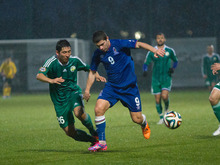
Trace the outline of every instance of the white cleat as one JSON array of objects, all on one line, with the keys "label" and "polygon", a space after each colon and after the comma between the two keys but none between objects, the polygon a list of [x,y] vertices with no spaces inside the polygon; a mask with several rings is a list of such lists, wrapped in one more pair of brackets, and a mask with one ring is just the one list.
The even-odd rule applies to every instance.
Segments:
[{"label": "white cleat", "polygon": [[157,124],[160,125],[164,123],[163,118],[162,119],[161,118]]},{"label": "white cleat", "polygon": [[213,134],[213,136],[217,136],[220,135],[220,124],[219,127]]}]

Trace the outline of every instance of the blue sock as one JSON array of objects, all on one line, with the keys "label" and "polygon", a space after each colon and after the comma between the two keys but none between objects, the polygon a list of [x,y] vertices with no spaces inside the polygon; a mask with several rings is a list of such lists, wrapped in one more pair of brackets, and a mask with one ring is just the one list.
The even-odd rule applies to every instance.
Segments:
[{"label": "blue sock", "polygon": [[96,129],[98,130],[96,130],[98,134],[99,140],[100,141],[106,141],[105,134],[106,122],[104,114],[103,116],[96,116],[95,119]]}]

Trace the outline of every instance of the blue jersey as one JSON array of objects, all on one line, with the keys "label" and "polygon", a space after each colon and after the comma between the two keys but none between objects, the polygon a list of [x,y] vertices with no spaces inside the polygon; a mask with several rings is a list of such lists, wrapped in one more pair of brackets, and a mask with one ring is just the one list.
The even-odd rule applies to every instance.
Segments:
[{"label": "blue jersey", "polygon": [[114,40],[110,40],[111,45],[110,46],[108,51],[104,52],[99,49],[96,50],[93,55],[92,60],[90,67],[91,71],[97,71],[98,65],[102,62],[104,66],[107,73],[107,76],[108,84],[119,88],[125,88],[131,85],[136,85],[137,81],[136,74],[135,76],[134,64],[130,51],[131,48],[135,48],[137,40],[120,40],[116,39]]}]

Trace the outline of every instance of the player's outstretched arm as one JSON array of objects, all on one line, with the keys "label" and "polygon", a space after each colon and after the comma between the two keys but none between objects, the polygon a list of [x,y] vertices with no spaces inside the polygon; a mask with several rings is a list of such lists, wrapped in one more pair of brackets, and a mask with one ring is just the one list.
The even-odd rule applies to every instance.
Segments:
[{"label": "player's outstretched arm", "polygon": [[62,77],[57,78],[53,79],[51,79],[46,76],[42,73],[38,73],[36,77],[36,79],[42,81],[42,82],[46,82],[52,84],[60,84],[65,81]]},{"label": "player's outstretched arm", "polygon": [[136,44],[136,48],[142,48],[147,50],[153,52],[155,57],[158,57],[158,55],[162,57],[164,56],[165,52],[165,50],[163,49],[157,49],[146,43],[141,42],[137,42]]},{"label": "player's outstretched arm", "polygon": [[87,83],[85,91],[83,97],[86,101],[88,101],[90,97],[90,90],[95,80],[96,76],[96,71],[91,71],[90,69],[87,81]]}]

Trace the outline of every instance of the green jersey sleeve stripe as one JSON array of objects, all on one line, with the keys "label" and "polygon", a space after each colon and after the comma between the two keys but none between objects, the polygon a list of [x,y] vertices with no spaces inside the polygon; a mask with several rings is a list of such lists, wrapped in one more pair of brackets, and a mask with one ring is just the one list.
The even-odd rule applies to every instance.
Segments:
[{"label": "green jersey sleeve stripe", "polygon": [[49,58],[45,63],[43,66],[44,67],[49,67],[52,62],[57,59],[54,55],[53,57]]},{"label": "green jersey sleeve stripe", "polygon": [[74,58],[79,60],[84,66],[86,66],[86,62],[85,64],[79,57],[75,56],[70,56],[70,58]]}]

